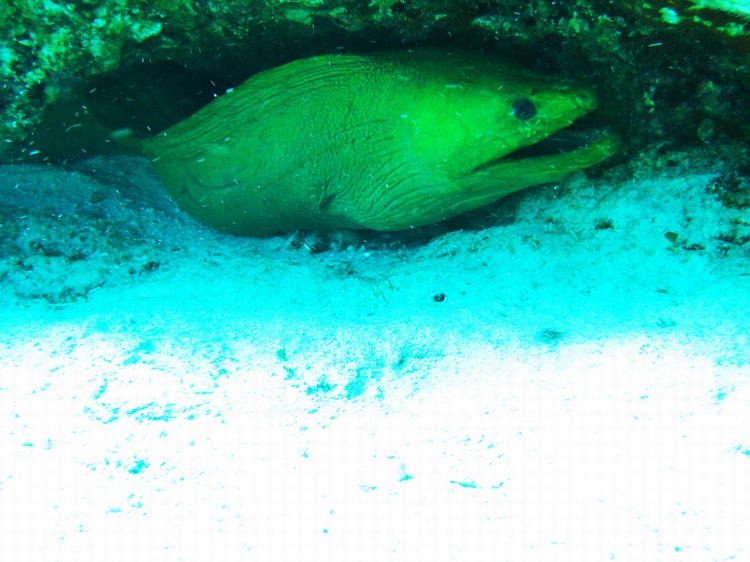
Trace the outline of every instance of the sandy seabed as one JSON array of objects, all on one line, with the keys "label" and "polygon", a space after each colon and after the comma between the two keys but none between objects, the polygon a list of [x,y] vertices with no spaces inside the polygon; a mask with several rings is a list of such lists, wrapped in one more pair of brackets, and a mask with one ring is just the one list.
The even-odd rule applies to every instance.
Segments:
[{"label": "sandy seabed", "polygon": [[299,235],[244,240],[209,230],[176,210],[142,158],[110,156],[63,169],[47,166],[0,166],[0,284],[0,561],[142,560],[375,561],[737,561],[750,560],[750,260],[743,229],[750,227],[747,211],[724,206],[715,189],[722,168],[692,165],[689,157],[671,169],[644,170],[621,180],[574,175],[559,186],[538,187],[499,205],[495,224],[418,238]]}]

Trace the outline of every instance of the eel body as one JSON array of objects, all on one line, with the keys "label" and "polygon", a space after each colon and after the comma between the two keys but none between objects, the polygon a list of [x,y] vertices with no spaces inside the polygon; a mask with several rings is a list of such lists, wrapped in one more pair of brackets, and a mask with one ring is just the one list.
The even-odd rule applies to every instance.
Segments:
[{"label": "eel body", "polygon": [[181,122],[143,142],[144,152],[178,205],[199,220],[220,230],[241,235],[266,235],[290,230],[339,228],[397,230],[434,223],[493,202],[517,190],[558,179],[571,172],[595,164],[619,150],[619,138],[613,134],[602,132],[569,149],[543,149],[552,136],[597,106],[593,92],[579,84],[529,72],[504,59],[482,53],[425,49],[358,55],[328,55],[297,61],[257,74]]}]

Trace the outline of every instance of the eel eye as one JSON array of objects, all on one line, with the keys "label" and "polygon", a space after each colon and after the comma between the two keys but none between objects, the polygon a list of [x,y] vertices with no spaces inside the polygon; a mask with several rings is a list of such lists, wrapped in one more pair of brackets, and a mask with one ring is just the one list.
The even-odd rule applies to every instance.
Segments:
[{"label": "eel eye", "polygon": [[527,120],[533,117],[536,113],[536,109],[533,103],[529,99],[525,98],[519,98],[514,101],[512,107],[513,114],[519,119],[523,120]]}]

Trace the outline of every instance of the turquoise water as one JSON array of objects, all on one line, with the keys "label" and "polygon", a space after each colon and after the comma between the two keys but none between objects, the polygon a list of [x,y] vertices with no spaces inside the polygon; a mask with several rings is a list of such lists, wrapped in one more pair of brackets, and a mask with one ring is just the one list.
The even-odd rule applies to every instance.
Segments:
[{"label": "turquoise water", "polygon": [[[749,228],[744,148],[745,80],[740,68],[730,80],[727,42],[678,41],[687,24],[656,24],[633,4],[612,12],[595,36],[583,35],[588,7],[576,2],[574,17],[557,3],[525,3],[507,20],[504,3],[444,7],[448,15],[432,18],[437,4],[369,3],[321,20],[306,4],[280,5],[296,23],[271,26],[261,38],[297,37],[287,52],[270,43],[247,60],[254,69],[283,62],[309,33],[366,42],[366,20],[416,36],[424,29],[484,30],[479,45],[520,41],[525,26],[544,31],[548,47],[510,48],[530,65],[583,72],[574,59],[590,68],[590,82],[603,91],[603,118],[624,123],[627,148],[608,165],[519,193],[466,218],[408,233],[296,232],[261,238],[232,237],[200,224],[178,209],[138,150],[124,154],[110,143],[87,145],[62,137],[69,160],[30,158],[0,166],[0,559],[4,560],[203,560],[542,561],[746,560],[750,514],[750,322]],[[139,133],[193,109],[164,106],[156,90],[140,95],[154,109],[130,123]],[[175,28],[134,27],[145,51]],[[18,3],[0,9],[0,24],[17,43]],[[231,87],[241,72],[235,69],[199,95],[201,103]],[[75,2],[50,15],[51,20],[92,9]],[[609,84],[595,83],[610,63],[620,77]],[[17,69],[3,100],[29,75]],[[258,7],[237,26],[270,17]],[[29,48],[47,36],[42,27],[24,40]],[[173,62],[159,70],[171,85]],[[99,8],[104,20],[124,8]]]}]

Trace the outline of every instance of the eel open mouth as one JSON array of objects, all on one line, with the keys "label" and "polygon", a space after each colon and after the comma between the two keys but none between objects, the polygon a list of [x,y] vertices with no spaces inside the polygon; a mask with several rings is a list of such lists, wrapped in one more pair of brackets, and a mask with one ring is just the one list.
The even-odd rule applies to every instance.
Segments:
[{"label": "eel open mouth", "polygon": [[523,147],[501,158],[503,160],[514,160],[575,152],[597,141],[607,134],[612,134],[606,129],[592,129],[582,130],[569,127],[558,131],[538,142],[528,146]]},{"label": "eel open mouth", "polygon": [[491,160],[476,167],[473,172],[478,172],[494,168],[524,164],[554,165],[561,170],[566,169],[570,172],[590,166],[597,163],[618,151],[622,142],[619,134],[611,129],[607,128],[582,128],[577,123],[557,131],[551,135],[533,144],[523,147],[505,155]]}]

